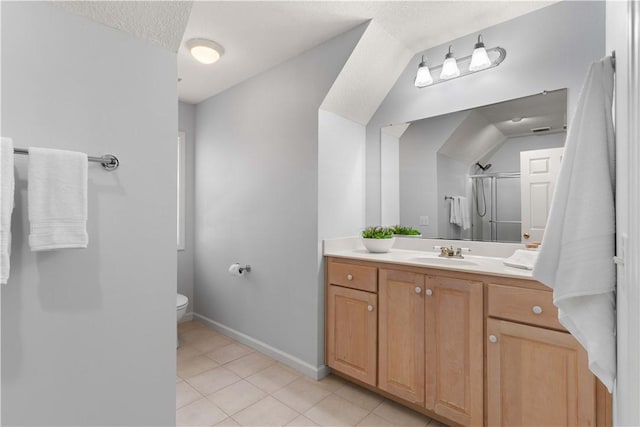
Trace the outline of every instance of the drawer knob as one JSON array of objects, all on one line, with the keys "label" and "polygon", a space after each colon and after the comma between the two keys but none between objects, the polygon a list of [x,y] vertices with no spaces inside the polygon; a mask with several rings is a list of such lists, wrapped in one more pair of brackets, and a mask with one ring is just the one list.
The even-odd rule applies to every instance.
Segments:
[{"label": "drawer knob", "polygon": [[543,311],[541,307],[536,305],[537,306],[533,306],[532,311],[534,314],[538,315],[542,313]]},{"label": "drawer knob", "polygon": [[489,335],[489,341],[492,343],[496,343],[498,340],[496,336],[494,335]]},{"label": "drawer knob", "polygon": [[353,275],[349,274],[347,276],[347,280],[352,281],[353,279]]},{"label": "drawer knob", "polygon": [[427,296],[432,296],[433,292],[431,289],[427,289],[426,292],[425,292]]},{"label": "drawer knob", "polygon": [[421,289],[420,287],[416,287],[415,290],[415,291],[417,294],[421,294]]},{"label": "drawer knob", "polygon": [[372,312],[374,308],[373,307],[372,305],[368,305],[367,310],[370,312]]}]

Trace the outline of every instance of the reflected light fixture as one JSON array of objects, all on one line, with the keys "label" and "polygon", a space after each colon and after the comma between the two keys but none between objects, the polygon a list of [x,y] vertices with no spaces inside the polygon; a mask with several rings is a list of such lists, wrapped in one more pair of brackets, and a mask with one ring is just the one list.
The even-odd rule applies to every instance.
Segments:
[{"label": "reflected light fixture", "polygon": [[449,80],[464,76],[487,69],[496,67],[503,62],[506,56],[506,49],[499,47],[494,47],[486,50],[483,40],[482,35],[478,35],[478,39],[474,46],[474,50],[472,54],[461,58],[454,58],[453,46],[449,45],[448,52],[445,57],[444,63],[431,67],[428,66],[424,56],[419,64],[414,84],[418,88],[423,88],[430,85],[434,85]]},{"label": "reflected light fixture", "polygon": [[442,69],[440,76],[440,79],[449,79],[457,77],[460,75],[460,71],[457,65],[457,61],[453,55],[452,48],[450,44],[448,53],[445,56],[445,60],[443,64]]},{"label": "reflected light fixture", "polygon": [[205,64],[212,64],[218,61],[224,52],[223,47],[217,43],[207,39],[196,38],[188,40],[186,43],[190,53],[198,62]]},{"label": "reflected light fixture", "polygon": [[469,71],[479,71],[491,67],[491,62],[489,58],[482,39],[481,33],[478,37],[478,42],[475,44],[470,65],[469,66]]},{"label": "reflected light fixture", "polygon": [[422,60],[418,66],[418,70],[416,75],[415,82],[414,81],[415,86],[421,88],[429,85],[433,83],[433,79],[430,72],[423,55]]}]

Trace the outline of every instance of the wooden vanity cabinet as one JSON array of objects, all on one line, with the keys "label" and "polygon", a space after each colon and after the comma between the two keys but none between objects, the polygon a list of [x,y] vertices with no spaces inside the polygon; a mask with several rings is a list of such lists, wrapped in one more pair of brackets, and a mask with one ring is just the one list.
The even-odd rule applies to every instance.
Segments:
[{"label": "wooden vanity cabinet", "polygon": [[427,276],[407,271],[379,269],[379,353],[378,388],[410,402],[421,405],[433,412],[462,425],[482,425],[483,415],[483,286],[481,282],[434,276]]},{"label": "wooden vanity cabinet", "polygon": [[[377,362],[377,293],[377,269],[344,263],[330,263],[328,270],[328,276],[335,284],[329,283],[326,290],[326,361],[327,365],[356,379],[372,386],[376,386]],[[353,283],[357,289],[337,285],[349,285]],[[363,288],[375,290],[373,292],[359,290]]]},{"label": "wooden vanity cabinet", "polygon": [[443,277],[433,276],[427,277],[425,294],[426,366],[426,408],[461,425],[483,425],[484,366],[483,325],[484,321],[483,304],[483,282]]},{"label": "wooden vanity cabinet", "polygon": [[557,320],[557,311],[552,302],[552,293],[545,287],[533,281],[373,262],[328,257],[327,264],[326,309],[326,361],[334,371],[390,398],[451,425],[526,426],[611,426],[611,397],[589,370],[586,352]]},{"label": "wooden vanity cabinet", "polygon": [[[588,368],[588,354],[557,320],[557,310],[552,302],[552,293],[547,291],[488,284],[487,353],[487,421],[489,426],[591,426],[607,424],[606,417],[601,417],[601,422],[597,422],[597,380]],[[605,404],[599,410],[605,410]]]},{"label": "wooden vanity cabinet", "polygon": [[425,332],[424,275],[404,271],[379,269],[379,311],[378,315],[379,333],[379,348],[378,387],[383,390],[415,404],[424,405],[425,387]]}]

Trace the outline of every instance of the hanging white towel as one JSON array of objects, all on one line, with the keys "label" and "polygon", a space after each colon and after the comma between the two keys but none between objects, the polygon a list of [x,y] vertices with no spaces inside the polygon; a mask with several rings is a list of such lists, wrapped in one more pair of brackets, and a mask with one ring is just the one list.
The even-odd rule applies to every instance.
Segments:
[{"label": "hanging white towel", "polygon": [[0,140],[1,149],[0,152],[0,251],[0,284],[6,284],[9,277],[10,269],[11,237],[11,217],[14,205],[14,190],[15,186],[14,171],[14,162],[13,143],[11,139],[3,137]]},{"label": "hanging white towel", "polygon": [[469,229],[471,224],[470,219],[470,212],[469,208],[468,199],[463,196],[459,196],[458,199],[460,218],[460,226],[465,230]]},{"label": "hanging white towel", "polygon": [[554,304],[559,308],[559,320],[576,338],[588,353],[590,369],[606,386],[611,393],[616,373],[615,300],[616,273],[613,261],[615,246],[615,150],[612,118],[613,70],[610,57],[592,64],[580,93],[576,111],[568,131],[563,159],[546,228],[533,275],[539,281],[553,288]]},{"label": "hanging white towel", "polygon": [[455,225],[459,225],[460,220],[459,217],[459,205],[457,202],[457,196],[451,196],[449,205],[450,205],[450,223]]},{"label": "hanging white towel", "polygon": [[38,148],[29,148],[28,195],[28,203],[30,226],[29,243],[32,251],[37,251],[68,248],[86,248],[88,243],[88,236],[86,231],[87,209],[87,155],[83,153],[59,150]]}]

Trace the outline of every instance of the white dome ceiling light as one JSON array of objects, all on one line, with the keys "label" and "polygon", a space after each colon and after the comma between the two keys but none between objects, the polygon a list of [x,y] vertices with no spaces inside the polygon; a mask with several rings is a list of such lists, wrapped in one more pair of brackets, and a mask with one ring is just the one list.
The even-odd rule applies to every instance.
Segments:
[{"label": "white dome ceiling light", "polygon": [[216,42],[207,39],[198,38],[194,39],[191,39],[186,42],[189,51],[194,58],[201,63],[209,65],[218,61],[224,53],[224,48]]}]

